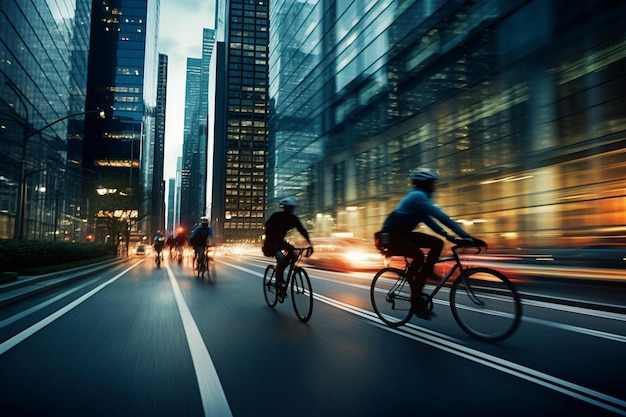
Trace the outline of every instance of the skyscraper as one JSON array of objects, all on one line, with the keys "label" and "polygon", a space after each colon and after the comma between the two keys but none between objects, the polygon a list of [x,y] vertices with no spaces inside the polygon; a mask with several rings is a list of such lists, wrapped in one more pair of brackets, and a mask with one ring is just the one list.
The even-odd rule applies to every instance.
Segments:
[{"label": "skyscraper", "polygon": [[176,203],[176,191],[175,178],[170,178],[167,183],[167,207],[166,226],[166,230],[168,235],[175,235],[177,225],[174,220],[174,216]]},{"label": "skyscraper", "polygon": [[[108,190],[104,196],[99,195],[93,183],[84,185],[84,196],[89,199],[92,213],[105,219],[112,213],[135,233],[149,233],[150,199],[152,184],[152,169],[155,139],[158,62],[156,43],[158,29],[159,1],[137,0],[119,0],[109,1],[95,0],[92,12],[92,22],[87,99],[87,107],[105,108],[108,118],[86,122],[83,157],[84,175],[92,178],[102,190]],[[99,228],[98,239],[104,240],[105,236],[124,232],[128,239],[130,230],[106,230]],[[109,192],[117,196],[114,201]]]},{"label": "skyscraper", "polygon": [[165,121],[167,98],[167,81],[168,57],[164,54],[159,54],[159,64],[156,101],[156,119],[154,141],[152,159],[152,167],[148,177],[152,179],[151,190],[151,213],[150,217],[151,223],[151,234],[157,230],[165,231],[165,182],[163,177],[164,173],[165,126]]},{"label": "skyscraper", "polygon": [[17,0],[4,0],[0,6],[0,123],[0,139],[2,146],[0,161],[0,237],[45,240],[78,240],[84,218],[84,208],[80,200],[80,185],[83,179],[79,172],[80,156],[74,145],[83,141],[83,119],[95,118],[95,114],[81,115],[83,111],[96,109],[85,106],[86,84],[91,4],[91,0],[59,1],[52,5],[47,2],[25,2]]},{"label": "skyscraper", "polygon": [[268,1],[258,0],[232,0],[218,5],[217,19],[219,36],[216,82],[215,144],[214,155],[212,217],[217,240],[223,242],[259,242],[264,234],[264,215],[266,188],[267,122],[269,105],[268,96],[268,63],[269,17]]},{"label": "skyscraper", "polygon": [[180,222],[185,228],[189,229],[198,222],[200,217],[206,214],[207,174],[207,164],[209,95],[209,72],[215,37],[215,30],[204,28],[203,33],[202,58],[187,58],[187,70],[185,104],[185,117],[183,151],[182,182],[180,213]]}]

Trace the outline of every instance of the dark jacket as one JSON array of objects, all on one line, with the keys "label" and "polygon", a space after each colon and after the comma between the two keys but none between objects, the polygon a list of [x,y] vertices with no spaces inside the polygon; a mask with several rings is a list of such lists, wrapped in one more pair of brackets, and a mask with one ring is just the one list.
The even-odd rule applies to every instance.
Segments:
[{"label": "dark jacket", "polygon": [[202,246],[206,246],[206,243],[209,238],[213,241],[213,235],[211,227],[201,225],[197,227],[193,230],[191,235],[189,239],[190,244],[195,247]]},{"label": "dark jacket", "polygon": [[267,256],[271,256],[276,252],[282,249],[286,249],[291,246],[285,240],[285,236],[291,229],[296,228],[307,241],[311,241],[307,231],[303,226],[300,220],[295,214],[285,211],[275,212],[265,223],[266,235],[263,247],[263,251]]}]

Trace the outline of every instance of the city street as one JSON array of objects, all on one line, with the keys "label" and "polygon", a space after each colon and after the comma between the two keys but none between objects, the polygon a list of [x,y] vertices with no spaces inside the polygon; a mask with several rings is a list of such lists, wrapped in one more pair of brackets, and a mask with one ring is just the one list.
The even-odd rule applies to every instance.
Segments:
[{"label": "city street", "polygon": [[462,331],[451,315],[445,288],[439,293],[431,321],[414,318],[408,325],[395,329],[384,326],[373,312],[368,294],[373,272],[338,273],[307,267],[315,294],[312,319],[305,325],[297,320],[289,297],[272,310],[264,303],[261,275],[271,259],[260,256],[222,257],[218,259],[216,282],[196,279],[188,262],[181,266],[165,261],[158,270],[152,257],[135,257],[113,268],[0,308],[0,405],[3,416],[393,416],[399,415],[476,416],[595,416],[626,415],[626,393],[623,382],[626,365],[626,315],[623,310],[601,306],[604,290],[607,300],[624,299],[625,286],[595,287],[593,309],[583,286],[567,288],[567,303],[556,303],[545,297],[561,293],[558,282],[539,283],[515,277],[525,305],[521,328],[510,338],[494,345],[473,340]]}]

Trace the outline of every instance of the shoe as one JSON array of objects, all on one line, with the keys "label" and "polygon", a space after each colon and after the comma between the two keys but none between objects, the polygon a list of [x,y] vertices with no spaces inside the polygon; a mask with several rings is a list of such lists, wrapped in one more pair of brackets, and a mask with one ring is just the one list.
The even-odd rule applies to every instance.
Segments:
[{"label": "shoe", "polygon": [[415,308],[414,313],[416,317],[428,320],[434,315],[432,311],[432,305],[430,299],[427,295],[423,294],[419,300],[414,301]]}]

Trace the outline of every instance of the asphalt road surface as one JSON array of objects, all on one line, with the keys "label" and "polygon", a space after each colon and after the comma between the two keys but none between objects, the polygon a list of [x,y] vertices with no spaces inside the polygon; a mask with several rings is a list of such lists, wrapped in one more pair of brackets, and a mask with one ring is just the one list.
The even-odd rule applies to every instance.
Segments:
[{"label": "asphalt road surface", "polygon": [[[383,325],[374,314],[368,296],[373,273],[338,273],[307,268],[315,294],[312,319],[305,325],[297,320],[289,299],[272,309],[266,305],[262,291],[262,276],[268,257],[233,257],[218,259],[216,282],[196,279],[190,265],[163,264],[159,270],[149,258],[134,258],[114,268],[0,308],[0,414],[4,416],[394,416],[406,415],[467,416],[595,416],[626,415],[626,368],[626,314],[614,305],[625,292],[621,286],[594,288],[595,303],[576,302],[586,297],[585,287],[562,287],[557,281],[536,286],[519,275],[515,279],[524,295],[524,319],[518,331],[506,341],[492,344],[472,340],[454,322],[443,290],[436,300],[433,320],[415,319],[396,330]],[[567,302],[552,299],[566,293]],[[613,306],[603,307],[603,298]]]}]

